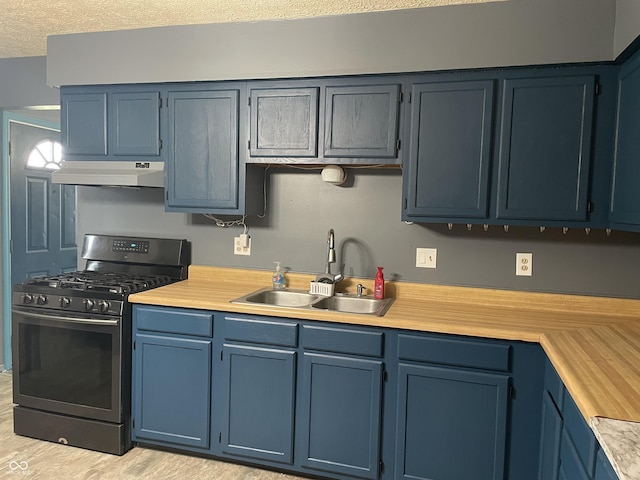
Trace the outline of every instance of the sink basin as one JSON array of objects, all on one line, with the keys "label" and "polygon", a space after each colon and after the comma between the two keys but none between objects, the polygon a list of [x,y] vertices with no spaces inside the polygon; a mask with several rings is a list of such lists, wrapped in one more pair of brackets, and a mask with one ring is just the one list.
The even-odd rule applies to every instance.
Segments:
[{"label": "sink basin", "polygon": [[301,308],[308,307],[318,296],[305,291],[295,290],[274,290],[267,288],[250,294],[233,301],[235,303],[254,303],[282,307]]},{"label": "sink basin", "polygon": [[343,296],[337,295],[330,297],[325,297],[311,304],[312,308],[322,309],[346,313],[367,314],[380,316],[384,315],[393,302],[393,298],[377,299],[369,297],[363,297]]},{"label": "sink basin", "polygon": [[366,296],[360,297],[340,294],[330,297],[309,293],[308,291],[287,289],[283,290],[274,290],[267,287],[231,301],[231,303],[245,304],[304,309],[314,309],[345,313],[366,314],[380,316],[384,315],[393,302],[394,298],[386,298],[381,300]]}]

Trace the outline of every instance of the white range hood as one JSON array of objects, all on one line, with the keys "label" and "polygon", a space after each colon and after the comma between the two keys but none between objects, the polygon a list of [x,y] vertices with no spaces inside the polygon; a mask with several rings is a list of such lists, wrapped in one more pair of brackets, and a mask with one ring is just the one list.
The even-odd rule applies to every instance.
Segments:
[{"label": "white range hood", "polygon": [[59,170],[52,173],[52,183],[78,185],[111,186],[148,187],[164,187],[164,162],[158,162],[95,161],[63,161]]}]

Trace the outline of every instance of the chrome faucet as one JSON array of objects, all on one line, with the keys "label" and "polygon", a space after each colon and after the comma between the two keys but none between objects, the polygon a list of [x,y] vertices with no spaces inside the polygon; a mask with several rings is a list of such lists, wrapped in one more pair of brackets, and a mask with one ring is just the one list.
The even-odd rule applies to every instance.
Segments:
[{"label": "chrome faucet", "polygon": [[326,264],[325,272],[320,274],[316,274],[316,281],[318,282],[335,284],[343,279],[343,274],[339,272],[334,274],[331,271],[331,263],[336,263],[335,243],[334,232],[331,228],[328,233],[327,241]]}]

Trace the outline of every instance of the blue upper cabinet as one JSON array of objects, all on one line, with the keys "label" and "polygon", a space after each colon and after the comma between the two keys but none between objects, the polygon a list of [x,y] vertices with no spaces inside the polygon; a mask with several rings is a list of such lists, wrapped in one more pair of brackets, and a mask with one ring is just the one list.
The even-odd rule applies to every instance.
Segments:
[{"label": "blue upper cabinet", "polygon": [[120,156],[124,155],[155,156],[160,155],[160,120],[159,115],[160,95],[159,91],[149,92],[115,92],[110,95],[108,123],[108,130],[111,136],[111,151],[113,155]]},{"label": "blue upper cabinet", "polygon": [[239,206],[239,158],[238,149],[239,115],[238,111],[240,90],[236,88],[217,88],[208,90],[203,87],[194,87],[168,92],[169,112],[168,155],[166,167],[166,210],[171,211],[188,211],[204,213],[218,210],[234,212]]},{"label": "blue upper cabinet", "polygon": [[390,85],[350,86],[327,86],[325,92],[325,112],[324,157],[330,157],[397,158],[397,144],[400,84]]},{"label": "blue upper cabinet", "polygon": [[319,89],[315,87],[303,88],[251,89],[250,100],[251,111],[250,116],[251,139],[249,147],[251,157],[317,157],[318,93]]},{"label": "blue upper cabinet", "polygon": [[77,87],[62,87],[61,92],[61,126],[64,156],[65,160],[127,160],[162,161],[161,138],[162,115],[161,104],[162,90],[157,86],[124,85],[123,86]]},{"label": "blue upper cabinet", "polygon": [[564,76],[541,78],[506,79],[504,83],[499,152],[498,196],[496,217],[507,222],[511,219],[573,221],[583,221],[587,219],[589,178],[591,169],[591,150],[595,87],[595,76]]},{"label": "blue upper cabinet", "polygon": [[489,176],[491,161],[491,149],[494,85],[494,80],[458,81],[413,84],[411,92],[410,142],[407,167],[404,172],[405,205],[404,216],[408,219],[429,217],[436,221],[440,218],[467,217],[482,219],[488,217],[489,201]]},{"label": "blue upper cabinet", "polygon": [[63,88],[61,92],[61,132],[65,158],[75,155],[84,155],[101,157],[107,155],[107,92],[81,93],[85,90],[78,91],[74,89]]},{"label": "blue upper cabinet", "polygon": [[615,154],[614,159],[614,174],[611,203],[610,220],[616,226],[628,230],[640,230],[640,167],[640,161],[638,161],[638,152],[640,152],[640,135],[638,135],[638,125],[640,125],[640,53],[621,68],[618,83],[618,99]]},{"label": "blue upper cabinet", "polygon": [[361,78],[351,79],[319,79],[288,81],[268,81],[252,82],[249,86],[250,114],[249,163],[306,163],[391,164],[398,163],[400,105],[401,82],[396,78],[382,77],[365,81]]}]

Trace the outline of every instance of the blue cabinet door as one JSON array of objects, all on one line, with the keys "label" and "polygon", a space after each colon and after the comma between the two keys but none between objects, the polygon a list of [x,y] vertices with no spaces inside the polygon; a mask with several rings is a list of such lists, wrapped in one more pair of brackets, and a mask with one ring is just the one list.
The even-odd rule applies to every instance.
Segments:
[{"label": "blue cabinet door", "polygon": [[562,418],[550,394],[545,390],[543,393],[542,414],[540,456],[538,475],[538,480],[557,480],[558,478],[560,459],[560,447],[562,427]]},{"label": "blue cabinet door", "polygon": [[315,470],[320,475],[334,473],[369,479],[379,478],[380,455],[382,375],[383,365],[381,361],[320,354],[305,353],[303,359],[302,386],[300,392],[300,413],[298,417],[298,447],[303,469]]},{"label": "blue cabinet door", "polygon": [[144,334],[135,334],[135,341],[133,379],[133,436],[136,441],[148,440],[171,446],[187,446],[208,448],[210,440],[211,382],[211,340],[203,340]]},{"label": "blue cabinet door", "polygon": [[224,90],[170,91],[168,95],[169,108],[168,119],[169,127],[166,178],[166,210],[204,212],[238,208],[239,157],[238,152],[238,109],[239,89]]},{"label": "blue cabinet door", "polygon": [[597,458],[595,471],[594,480],[618,480],[618,476],[612,466],[602,449],[600,449]]},{"label": "blue cabinet door", "polygon": [[318,121],[318,97],[319,89],[315,87],[303,87],[299,88],[251,89],[250,96],[250,157],[317,157]]},{"label": "blue cabinet door", "polygon": [[224,345],[223,352],[224,376],[221,387],[224,393],[220,440],[223,453],[237,456],[272,461],[289,464],[293,463],[294,414],[296,351],[233,345]]},{"label": "blue cabinet door", "polygon": [[489,175],[491,163],[491,149],[494,87],[494,80],[451,82],[416,84],[412,87],[410,133],[408,163],[403,173],[405,199],[404,218],[411,220],[418,218],[429,219],[464,217],[469,218],[487,218],[489,205]]},{"label": "blue cabinet door", "polygon": [[616,145],[614,153],[614,165],[610,220],[615,224],[632,226],[631,230],[639,230],[633,226],[640,227],[640,163],[637,156],[640,151],[640,135],[638,135],[638,126],[640,122],[640,54],[633,59],[623,66],[620,71],[618,85],[618,100],[616,134]]},{"label": "blue cabinet door", "polygon": [[339,86],[327,86],[325,90],[325,119],[324,142],[324,157],[397,158],[397,144],[400,84],[387,85]]},{"label": "blue cabinet door", "polygon": [[114,91],[109,94],[109,112],[108,119],[109,153],[115,156],[147,156],[151,157],[160,155],[160,91],[129,92],[125,87]]},{"label": "blue cabinet door", "polygon": [[509,379],[507,375],[493,374],[422,365],[404,364],[399,364],[395,479],[453,480],[466,479],[498,480],[504,478],[508,391]]},{"label": "blue cabinet door", "polygon": [[93,93],[82,93],[82,91],[63,89],[61,93],[61,127],[63,150],[63,158],[69,155],[103,156],[107,155],[107,92]]},{"label": "blue cabinet door", "polygon": [[561,76],[563,77],[510,79],[504,81],[499,149],[497,218],[505,221],[510,219],[583,221],[587,219],[589,178],[591,166],[591,150],[595,81],[594,76]]}]

